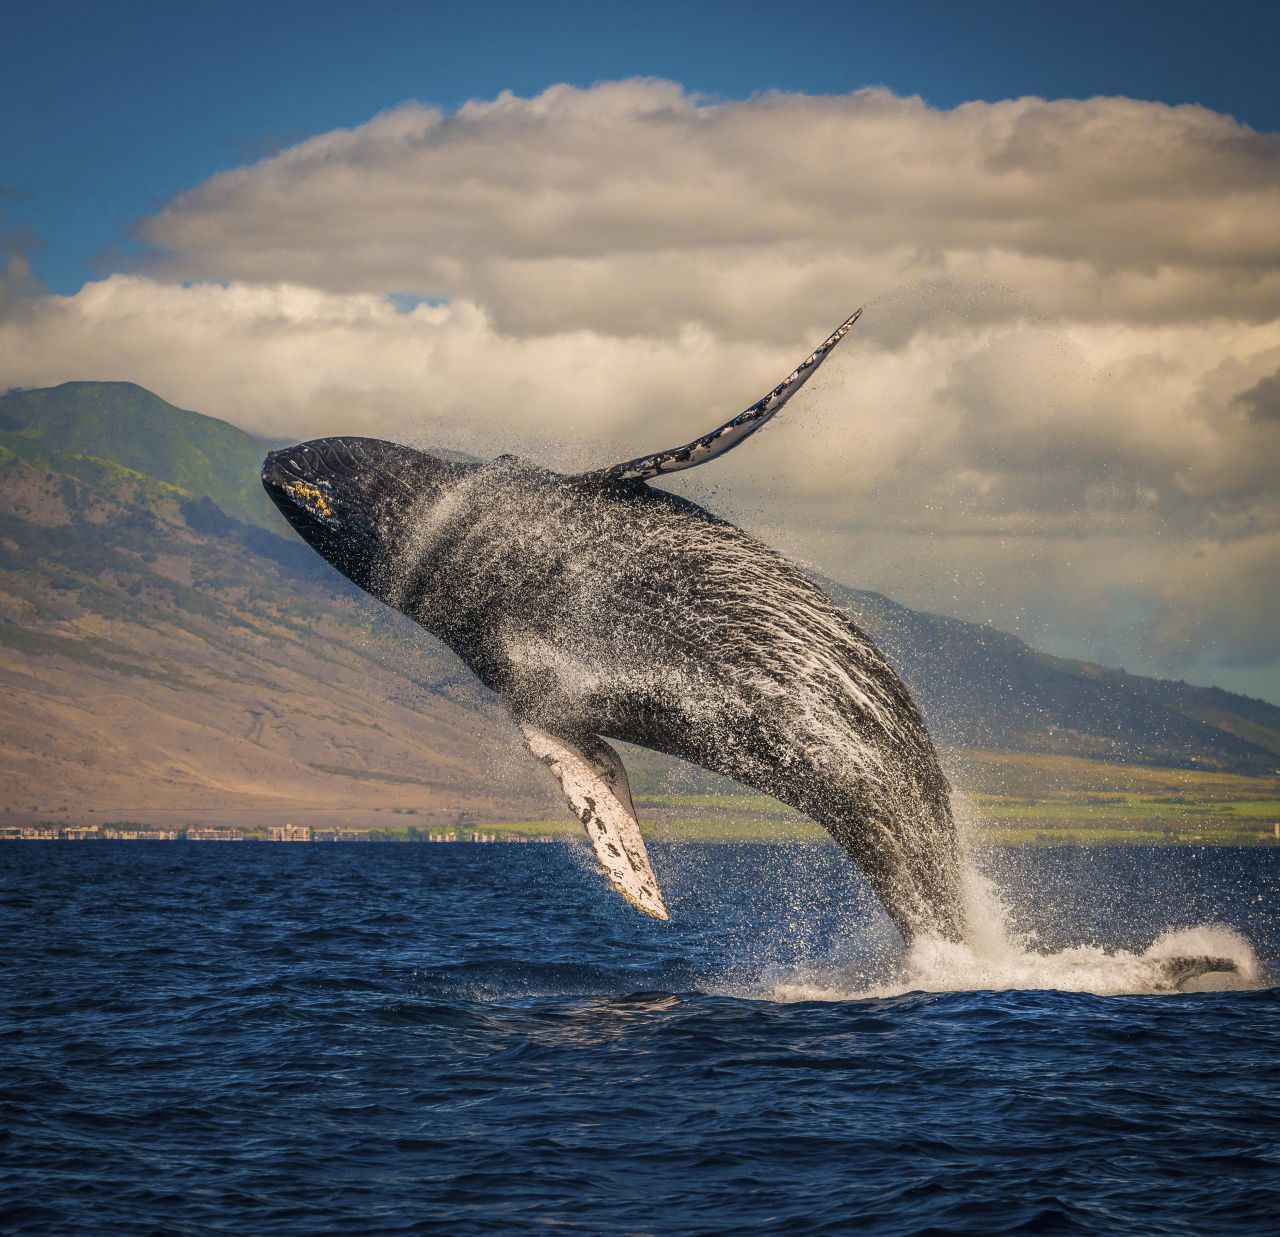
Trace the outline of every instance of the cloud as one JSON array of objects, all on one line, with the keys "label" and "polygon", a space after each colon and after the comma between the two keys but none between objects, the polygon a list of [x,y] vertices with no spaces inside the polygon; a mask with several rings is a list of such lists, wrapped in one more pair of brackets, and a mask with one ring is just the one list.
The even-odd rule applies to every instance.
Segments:
[{"label": "cloud", "polygon": [[[0,270],[0,324],[22,313],[41,289],[31,270],[26,257],[20,252],[8,252],[3,270]],[[0,242],[0,254],[7,252]]]},{"label": "cloud", "polygon": [[216,176],[140,224],[140,237],[157,251],[157,270],[181,277],[297,282],[334,291],[404,291],[473,299],[490,307],[500,328],[521,333],[582,329],[658,334],[690,320],[752,338],[774,338],[838,315],[845,304],[918,280],[981,280],[1002,286],[1004,308],[1091,320],[1161,321],[1220,316],[1257,321],[1272,317],[1280,290],[1280,135],[1260,134],[1206,109],[1115,99],[971,103],[947,112],[876,89],[831,98],[769,93],[742,102],[708,103],[667,82],[627,81],[581,90],[559,85],[530,100],[506,94],[447,113],[410,103],[353,130],[322,135],[266,160]]},{"label": "cloud", "polygon": [[1280,370],[1257,381],[1254,386],[1238,394],[1232,402],[1244,408],[1256,419],[1280,420]]},{"label": "cloud", "polygon": [[511,449],[563,469],[587,468],[688,439],[744,407],[778,380],[857,301],[870,301],[862,324],[776,426],[714,468],[670,482],[832,574],[924,607],[989,621],[1064,649],[1118,648],[1131,669],[1278,665],[1275,582],[1280,576],[1280,404],[1280,166],[1278,140],[1203,109],[1112,99],[973,103],[945,112],[877,90],[830,98],[781,95],[710,104],[669,83],[633,81],[469,104],[452,115],[412,104],[210,179],[138,225],[152,252],[146,274],[116,274],[66,298],[26,294],[0,324],[0,384],[36,385],[83,377],[133,379],[175,401],[279,437],[365,431],[492,454]]}]

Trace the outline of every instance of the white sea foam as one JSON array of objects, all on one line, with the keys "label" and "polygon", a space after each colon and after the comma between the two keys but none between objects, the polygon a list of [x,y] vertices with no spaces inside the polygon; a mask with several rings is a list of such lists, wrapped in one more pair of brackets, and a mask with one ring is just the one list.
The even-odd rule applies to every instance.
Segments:
[{"label": "white sea foam", "polygon": [[[761,978],[751,995],[784,1002],[890,997],[915,992],[1053,990],[1111,996],[1250,988],[1259,985],[1259,964],[1251,944],[1236,930],[1216,923],[1164,930],[1147,948],[1137,951],[1085,943],[1051,951],[1037,948],[1033,933],[1019,933],[1010,926],[1012,917],[994,882],[969,865],[966,870],[965,889],[969,931],[963,943],[928,937],[917,940],[906,953],[888,961],[882,957],[868,965],[809,964]],[[1226,959],[1235,969],[1188,976],[1185,969],[1173,964],[1182,959]]]},{"label": "white sea foam", "polygon": [[[837,1000],[894,996],[917,991],[932,992],[1020,990],[1054,990],[1108,995],[1149,994],[1246,988],[1257,984],[1257,962],[1251,946],[1239,933],[1222,925],[1204,925],[1163,933],[1145,952],[1109,951],[1097,945],[1081,945],[1046,954],[1014,945],[990,953],[966,943],[926,940],[917,942],[894,975],[868,982],[864,977],[801,970],[764,985],[756,994],[776,1001]],[[1178,984],[1166,963],[1172,958],[1227,958],[1235,964],[1234,972],[1210,972]]]}]

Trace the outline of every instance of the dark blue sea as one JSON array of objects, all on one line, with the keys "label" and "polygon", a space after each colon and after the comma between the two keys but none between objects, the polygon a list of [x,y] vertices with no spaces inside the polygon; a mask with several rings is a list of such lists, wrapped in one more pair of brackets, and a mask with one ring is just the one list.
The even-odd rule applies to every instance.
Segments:
[{"label": "dark blue sea", "polygon": [[[676,917],[667,925],[638,917],[565,845],[292,845],[109,843],[9,843],[0,848],[0,1214],[7,1233],[497,1232],[554,1228],[592,1233],[889,1232],[1276,1232],[1280,1227],[1280,990],[1280,849],[1023,849],[984,856],[993,884],[975,882],[976,945],[906,953],[839,852],[825,846],[654,846],[654,862]],[[1159,959],[1197,948],[1231,954],[1241,971],[1192,982],[1211,991],[1169,991]]]}]

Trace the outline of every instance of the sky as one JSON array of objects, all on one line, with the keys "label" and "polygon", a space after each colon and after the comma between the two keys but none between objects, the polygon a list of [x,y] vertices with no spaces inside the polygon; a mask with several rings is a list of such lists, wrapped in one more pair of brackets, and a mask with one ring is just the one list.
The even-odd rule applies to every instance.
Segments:
[{"label": "sky", "polygon": [[830,10],[763,4],[75,4],[0,0],[7,53],[0,100],[0,388],[94,378],[138,381],[174,402],[280,438],[354,431],[493,454],[513,450],[557,468],[591,467],[688,440],[754,401],[860,302],[868,309],[856,332],[773,426],[729,458],[668,483],[834,577],[919,607],[997,625],[1048,651],[1280,699],[1280,96],[1273,64],[1280,14],[1273,4],[846,4]]}]

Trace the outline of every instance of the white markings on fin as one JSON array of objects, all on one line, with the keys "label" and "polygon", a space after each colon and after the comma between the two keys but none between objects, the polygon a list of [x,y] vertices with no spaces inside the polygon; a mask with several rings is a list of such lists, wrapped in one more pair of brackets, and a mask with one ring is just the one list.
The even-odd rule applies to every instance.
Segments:
[{"label": "white markings on fin", "polygon": [[597,738],[569,740],[549,734],[525,723],[521,727],[528,750],[556,774],[571,808],[583,823],[594,852],[612,886],[634,907],[662,921],[670,918],[639,829],[624,766],[611,745]]},{"label": "white markings on fin", "polygon": [[641,480],[698,466],[727,452],[766,424],[803,385],[864,312],[860,307],[789,375],[770,392],[731,420],[708,434],[683,446],[640,457],[582,475],[581,480],[608,482]]}]

